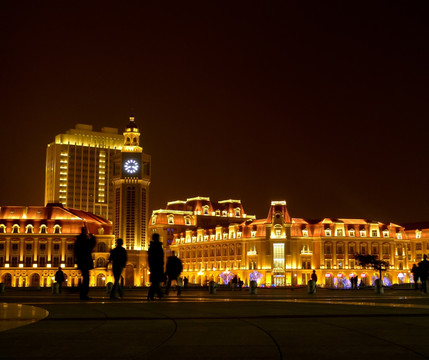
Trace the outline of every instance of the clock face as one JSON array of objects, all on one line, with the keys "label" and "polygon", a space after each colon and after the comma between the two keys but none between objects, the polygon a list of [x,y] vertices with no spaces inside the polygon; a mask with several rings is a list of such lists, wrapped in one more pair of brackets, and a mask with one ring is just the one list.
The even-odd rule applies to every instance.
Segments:
[{"label": "clock face", "polygon": [[130,159],[126,161],[125,160],[124,167],[125,172],[129,173],[130,174],[135,174],[139,169],[139,164],[136,160]]}]

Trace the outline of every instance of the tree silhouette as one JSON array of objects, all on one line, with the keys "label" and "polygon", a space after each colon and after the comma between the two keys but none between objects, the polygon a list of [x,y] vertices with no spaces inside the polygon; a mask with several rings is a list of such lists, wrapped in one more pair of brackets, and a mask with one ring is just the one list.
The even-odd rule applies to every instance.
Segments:
[{"label": "tree silhouette", "polygon": [[367,267],[365,266],[369,266],[371,267],[375,270],[379,271],[380,276],[379,277],[380,281],[382,278],[382,271],[387,271],[389,267],[389,262],[384,260],[380,260],[377,255],[368,255],[356,254],[355,256],[354,254],[354,259],[358,261],[360,266]]}]

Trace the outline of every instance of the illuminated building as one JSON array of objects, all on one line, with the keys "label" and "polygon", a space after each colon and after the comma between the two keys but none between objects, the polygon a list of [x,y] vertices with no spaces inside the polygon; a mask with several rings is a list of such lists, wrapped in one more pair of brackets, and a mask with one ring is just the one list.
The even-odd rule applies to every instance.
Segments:
[{"label": "illuminated building", "polygon": [[113,281],[113,276],[107,265],[110,250],[114,242],[111,222],[101,217],[81,210],[64,207],[60,204],[49,204],[45,207],[37,206],[0,206],[0,281],[8,286],[18,287],[35,286],[46,287],[51,285],[58,267],[62,267],[67,280],[66,287],[77,286],[80,281],[80,273],[74,263],[74,245],[76,236],[80,234],[82,226],[86,226],[91,233],[95,235],[96,245],[93,251],[93,256],[95,269],[91,271],[90,286],[103,286],[109,281]]},{"label": "illuminated building", "polygon": [[140,143],[140,132],[132,116],[124,132],[121,136],[116,129],[104,127],[101,132],[92,132],[92,126],[79,124],[76,128],[56,136],[54,143],[48,145],[46,165],[45,202],[59,202],[66,206],[88,211],[109,219],[113,224],[113,235],[124,240],[124,246],[127,250],[130,264],[127,268],[127,275],[125,283],[129,285],[140,285],[146,281],[147,273],[146,267],[147,233],[147,227],[149,215],[149,192],[151,159],[149,155],[144,153]]},{"label": "illuminated building", "polygon": [[45,194],[45,204],[52,202],[59,202],[66,206],[91,212],[111,220],[113,212],[113,188],[111,182],[111,178],[113,174],[113,168],[112,164],[115,154],[119,153],[123,145],[123,136],[118,133],[118,129],[105,127],[99,132],[93,131],[91,125],[78,124],[75,128],[67,131],[63,134],[56,135],[54,143],[48,144],[46,158]]},{"label": "illuminated building", "polygon": [[235,274],[247,284],[253,279],[266,286],[286,286],[307,284],[314,268],[318,277],[318,283],[324,286],[349,287],[351,277],[358,276],[359,281],[370,286],[378,276],[378,272],[368,268],[361,268],[354,259],[355,254],[375,254],[381,259],[389,261],[390,269],[383,274],[385,284],[408,283],[413,278],[409,271],[413,263],[420,261],[425,251],[429,250],[429,224],[406,227],[361,219],[335,219],[329,218],[314,220],[292,218],[289,214],[285,201],[272,201],[267,218],[258,219],[244,214],[244,210],[239,201],[213,203],[209,198],[198,198],[168,203],[167,208],[153,212],[150,224],[152,231],[159,233],[167,250],[174,250],[181,259],[184,266],[183,276],[188,276],[190,283],[203,284],[211,280],[221,283],[230,280]]}]

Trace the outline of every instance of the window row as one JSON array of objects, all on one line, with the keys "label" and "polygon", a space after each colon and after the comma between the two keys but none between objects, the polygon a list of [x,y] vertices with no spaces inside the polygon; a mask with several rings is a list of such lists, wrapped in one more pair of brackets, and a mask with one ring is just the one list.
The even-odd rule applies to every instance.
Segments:
[{"label": "window row", "polygon": [[[17,224],[14,224],[11,228],[10,234],[11,233],[21,233],[21,226]],[[43,224],[39,226],[39,233],[43,234],[47,234],[48,233],[48,229],[47,225]],[[34,226],[30,224],[29,224],[25,226],[25,231],[23,232],[33,234],[34,232]],[[57,224],[53,226],[53,233],[56,234],[60,234],[62,230],[61,226]],[[3,234],[7,233],[7,229],[6,225],[2,224],[0,224],[0,233],[4,233]]]}]

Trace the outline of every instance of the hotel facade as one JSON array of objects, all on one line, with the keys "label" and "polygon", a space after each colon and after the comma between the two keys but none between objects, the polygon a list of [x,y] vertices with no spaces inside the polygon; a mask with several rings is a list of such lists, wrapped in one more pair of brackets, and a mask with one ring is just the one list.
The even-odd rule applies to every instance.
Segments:
[{"label": "hotel facade", "polygon": [[184,266],[183,276],[188,277],[190,283],[203,285],[210,281],[214,281],[220,284],[229,282],[236,274],[247,285],[252,279],[265,286],[294,286],[306,284],[310,278],[312,271],[316,270],[319,284],[327,287],[350,288],[350,277],[358,276],[359,282],[365,285],[372,285],[379,275],[377,271],[360,267],[354,258],[355,254],[372,254],[389,262],[390,267],[383,275],[383,283],[387,285],[414,282],[410,270],[412,265],[422,260],[424,254],[429,251],[429,224],[418,224],[403,226],[362,219],[339,219],[327,218],[314,220],[290,217],[285,201],[272,201],[267,217],[261,220],[246,214],[239,200],[229,200],[213,202],[208,197],[198,197],[182,201],[169,202],[166,208],[153,212],[150,224],[152,231],[160,234],[167,252],[174,251],[182,261]]},{"label": "hotel facade", "polygon": [[[107,265],[110,250],[114,244],[114,237],[111,223],[107,220],[91,213],[76,209],[67,208],[60,204],[48,204],[44,207],[32,206],[1,206],[0,211],[0,281],[7,286],[18,287],[48,287],[52,285],[57,268],[62,266],[66,279],[66,287],[79,286],[81,275],[75,264],[74,257],[74,244],[83,226],[87,226],[88,231],[96,237],[96,244],[92,254],[95,268],[91,271],[90,286],[103,286],[108,282],[113,280],[113,275]],[[134,286],[134,271],[133,267],[127,267],[125,274],[125,282]]]}]

